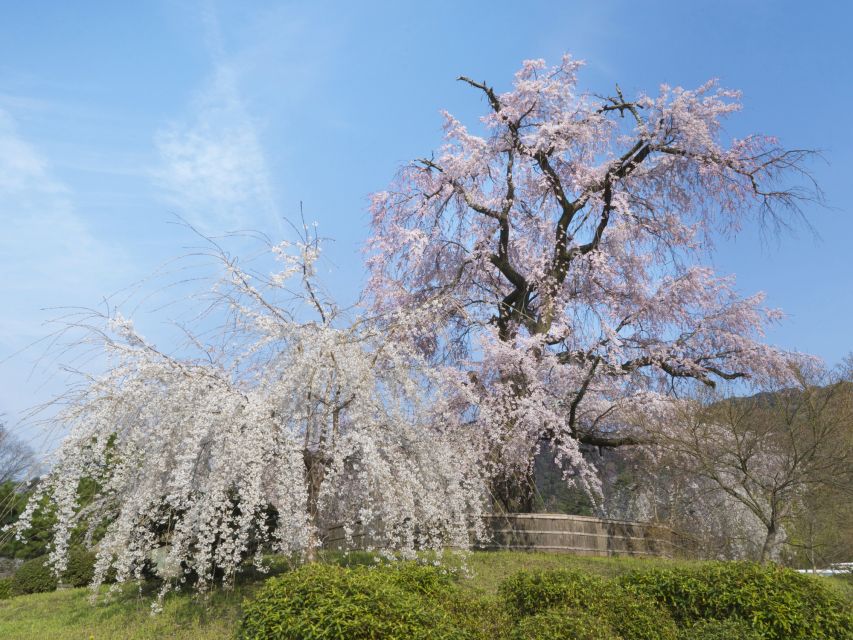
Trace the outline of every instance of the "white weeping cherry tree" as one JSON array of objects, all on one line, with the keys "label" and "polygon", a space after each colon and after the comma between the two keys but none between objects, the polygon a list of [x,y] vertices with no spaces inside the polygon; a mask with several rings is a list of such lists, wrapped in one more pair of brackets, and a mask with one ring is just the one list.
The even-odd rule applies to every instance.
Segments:
[{"label": "white weeping cherry tree", "polygon": [[[267,278],[245,269],[215,244],[214,253],[224,268],[207,313],[222,313],[221,333],[216,341],[193,338],[199,357],[172,357],[148,342],[118,313],[74,325],[105,350],[110,365],[105,374],[90,379],[65,399],[56,421],[70,430],[38,492],[16,526],[23,536],[42,495],[49,495],[58,514],[51,560],[58,572],[65,566],[71,531],[83,519],[90,531],[107,526],[98,545],[94,589],[114,570],[118,583],[140,578],[155,548],[167,548],[162,595],[191,575],[202,591],[219,578],[227,585],[249,556],[261,567],[264,549],[311,558],[321,543],[323,526],[341,524],[348,535],[361,526],[379,552],[411,555],[415,549],[464,548],[483,531],[477,515],[482,512],[486,490],[474,453],[458,433],[460,409],[447,405],[455,395],[444,391],[446,382],[388,328],[396,325],[406,332],[413,319],[399,315],[379,333],[369,318],[347,319],[316,283],[314,266],[320,252],[319,239],[307,235],[301,242],[275,245],[271,250],[283,268]],[[81,508],[77,490],[83,477],[98,485],[95,501]]]}]

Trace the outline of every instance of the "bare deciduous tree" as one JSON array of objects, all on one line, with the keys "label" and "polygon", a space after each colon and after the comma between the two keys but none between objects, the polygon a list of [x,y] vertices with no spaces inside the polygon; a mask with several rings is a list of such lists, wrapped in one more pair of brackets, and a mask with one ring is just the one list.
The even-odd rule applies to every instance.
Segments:
[{"label": "bare deciduous tree", "polygon": [[33,453],[30,447],[13,433],[4,425],[0,423],[0,484],[5,482],[19,479],[33,465]]},{"label": "bare deciduous tree", "polygon": [[808,495],[826,488],[849,492],[853,478],[853,450],[849,436],[853,423],[853,383],[846,375],[810,374],[797,371],[798,386],[771,393],[763,393],[748,398],[708,399],[685,402],[679,407],[674,424],[660,430],[660,442],[684,471],[704,481],[709,481],[722,492],[742,505],[762,524],[764,535],[758,556],[764,562],[776,555],[783,540],[785,527],[793,521]]}]

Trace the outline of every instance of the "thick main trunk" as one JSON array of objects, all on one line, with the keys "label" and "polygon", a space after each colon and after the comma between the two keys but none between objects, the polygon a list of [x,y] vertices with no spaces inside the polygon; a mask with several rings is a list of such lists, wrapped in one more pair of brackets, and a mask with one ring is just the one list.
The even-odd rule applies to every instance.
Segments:
[{"label": "thick main trunk", "polygon": [[515,472],[507,471],[492,480],[491,490],[496,509],[509,513],[530,513],[534,511],[536,496],[536,488],[534,468],[532,464],[525,470],[520,470]]}]

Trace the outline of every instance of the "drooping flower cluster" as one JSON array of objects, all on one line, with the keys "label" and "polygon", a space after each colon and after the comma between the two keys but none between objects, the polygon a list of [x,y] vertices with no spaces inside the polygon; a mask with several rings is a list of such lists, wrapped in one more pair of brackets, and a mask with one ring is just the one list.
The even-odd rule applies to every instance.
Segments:
[{"label": "drooping flower cluster", "polygon": [[599,96],[578,92],[576,75],[582,64],[567,56],[553,69],[538,61],[525,61],[510,91],[501,94],[485,83],[459,78],[483,94],[489,108],[478,135],[447,113],[444,144],[435,154],[404,167],[389,189],[372,197],[373,233],[369,246],[370,292],[377,310],[424,308],[413,342],[439,363],[470,372],[480,430],[500,467],[530,468],[533,455],[545,440],[571,465],[583,467],[579,445],[616,446],[643,440],[629,428],[623,409],[657,411],[675,384],[739,380],[760,381],[787,375],[791,355],[763,344],[764,327],[781,315],[763,306],[763,295],[740,297],[731,278],[718,276],[704,264],[714,231],[735,232],[751,212],[771,222],[809,195],[804,189],[776,185],[781,176],[806,177],[801,167],[807,152],[783,150],[772,138],[754,136],[725,145],[720,140],[722,119],[740,108],[737,95],[710,82],[693,91],[663,87],[659,97]]},{"label": "drooping flower cluster", "polygon": [[[468,547],[472,535],[479,535],[485,488],[473,450],[460,435],[456,409],[442,379],[407,345],[363,319],[348,321],[325,299],[313,275],[320,244],[315,240],[274,248],[285,270],[266,279],[252,274],[222,253],[225,276],[215,287],[214,308],[222,311],[222,342],[195,357],[166,355],[137,333],[130,322],[116,315],[91,328],[111,360],[107,373],[84,385],[67,403],[56,419],[71,432],[17,528],[24,533],[41,495],[48,494],[56,508],[57,521],[52,559],[58,571],[64,567],[71,531],[82,518],[92,529],[107,527],[97,546],[96,587],[112,569],[120,582],[142,576],[156,551],[166,590],[190,578],[203,590],[219,577],[227,584],[248,557],[270,551],[312,555],[330,525],[342,525],[346,531],[363,530],[378,551],[408,554],[422,548]],[[77,489],[84,478],[97,484],[96,501],[81,508]],[[287,293],[296,281],[304,291],[295,300]]]}]

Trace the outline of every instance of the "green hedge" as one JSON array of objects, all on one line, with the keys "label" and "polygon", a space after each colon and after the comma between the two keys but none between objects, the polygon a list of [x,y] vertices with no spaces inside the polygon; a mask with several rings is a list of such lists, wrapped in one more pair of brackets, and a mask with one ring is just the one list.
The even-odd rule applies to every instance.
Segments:
[{"label": "green hedge", "polygon": [[706,620],[700,621],[689,627],[680,629],[678,640],[764,640],[766,635],[754,630],[748,621],[734,618],[725,620]]},{"label": "green hedge", "polygon": [[606,597],[613,585],[605,579],[588,573],[575,570],[553,570],[549,571],[529,572],[525,571],[519,572],[503,581],[499,588],[499,592],[511,612],[517,617],[532,615],[557,607],[581,608],[586,607],[589,603]]},{"label": "green hedge", "polygon": [[645,594],[667,609],[680,626],[688,627],[699,621],[735,618],[747,621],[753,630],[769,640],[839,640],[853,638],[853,619],[850,606],[841,596],[814,578],[781,567],[739,562],[716,562],[684,567],[628,573],[619,580],[625,588]]},{"label": "green hedge", "polygon": [[[616,582],[578,571],[568,570],[521,572],[504,581],[499,589],[509,611],[517,619],[544,614],[549,611],[558,609],[578,615],[582,612],[582,619],[591,616],[599,621],[603,628],[611,629],[618,637],[633,640],[675,640],[677,631],[675,624],[666,611],[660,608],[655,601],[643,594],[625,589]],[[555,624],[559,615],[545,615],[543,619]],[[531,623],[523,622],[526,628]]]},{"label": "green hedge", "polygon": [[52,569],[47,563],[47,556],[41,556],[24,562],[18,569],[11,580],[12,591],[14,595],[21,595],[46,592],[55,590],[58,583],[57,579],[54,575]]},{"label": "green hedge", "polygon": [[[47,561],[48,556],[44,555],[27,561],[22,564],[10,580],[10,590],[13,595],[20,595],[46,592],[55,590],[59,583]],[[74,587],[81,587],[89,585],[94,578],[95,553],[80,547],[72,547],[69,551],[66,569],[62,576],[61,582],[66,585]],[[2,599],[2,589],[0,585],[0,599]]]},{"label": "green hedge", "polygon": [[94,577],[94,567],[97,555],[93,552],[81,547],[73,547],[69,552],[67,567],[62,577],[62,583],[75,587],[81,587],[88,586],[92,581]]},{"label": "green hedge", "polygon": [[498,588],[498,595],[490,596],[460,588],[455,575],[444,569],[412,563],[374,563],[331,564],[311,564],[267,581],[254,599],[246,602],[239,637],[245,639],[321,640],[335,638],[382,640],[394,638],[421,640],[733,640],[853,640],[850,605],[841,595],[813,578],[780,568],[744,563],[703,563],[633,572],[612,580],[576,570],[521,572],[506,579]]},{"label": "green hedge", "polygon": [[623,640],[622,636],[618,635],[611,626],[588,611],[566,608],[553,608],[522,618],[514,628],[511,636],[512,640]]},{"label": "green hedge", "polygon": [[253,600],[244,603],[244,615],[238,637],[244,639],[323,640],[327,639],[376,640],[396,638],[418,640],[460,640],[471,637],[471,633],[434,599],[439,590],[451,588],[450,581],[440,569],[429,569],[406,563],[376,567],[355,566],[350,568],[331,565],[311,564],[290,573],[269,580]]},{"label": "green hedge", "polygon": [[440,599],[433,601],[449,613],[462,633],[462,637],[469,638],[473,640],[493,640],[507,638],[515,623],[502,600],[496,596],[490,596],[458,589],[453,589],[441,595]]}]

